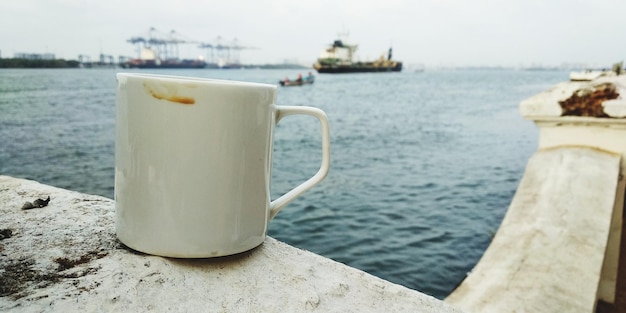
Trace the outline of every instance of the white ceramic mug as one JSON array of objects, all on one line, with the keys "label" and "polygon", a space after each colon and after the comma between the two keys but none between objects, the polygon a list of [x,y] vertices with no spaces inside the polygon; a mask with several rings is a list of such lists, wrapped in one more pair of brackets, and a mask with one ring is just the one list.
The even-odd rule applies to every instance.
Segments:
[{"label": "white ceramic mug", "polygon": [[[172,257],[199,258],[229,255],[252,249],[264,242],[269,221],[290,201],[325,178],[330,165],[330,145],[328,121],[324,112],[312,107],[276,105],[277,91],[275,85],[183,77],[139,74],[117,73],[115,171],[116,232],[119,240],[132,249],[151,254]],[[270,189],[274,128],[280,119],[291,114],[304,114],[316,117],[321,122],[322,142],[322,160],[320,168],[314,176],[276,200],[270,200]]]}]

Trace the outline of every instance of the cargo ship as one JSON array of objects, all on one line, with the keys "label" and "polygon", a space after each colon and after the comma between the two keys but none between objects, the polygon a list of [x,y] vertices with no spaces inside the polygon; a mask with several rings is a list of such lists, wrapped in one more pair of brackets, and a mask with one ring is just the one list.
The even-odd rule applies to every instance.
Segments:
[{"label": "cargo ship", "polygon": [[402,62],[392,60],[392,48],[389,48],[386,58],[384,54],[377,60],[369,62],[352,61],[358,46],[346,44],[341,40],[335,40],[332,45],[322,51],[317,61],[313,66],[318,73],[348,73],[371,72],[398,72],[402,70]]},{"label": "cargo ship", "polygon": [[168,69],[175,68],[205,68],[208,64],[202,59],[180,59],[176,58],[168,59],[161,59],[151,48],[143,48],[140,58],[131,59],[119,65],[124,68],[141,68],[139,69],[147,68],[151,69],[158,68]]}]

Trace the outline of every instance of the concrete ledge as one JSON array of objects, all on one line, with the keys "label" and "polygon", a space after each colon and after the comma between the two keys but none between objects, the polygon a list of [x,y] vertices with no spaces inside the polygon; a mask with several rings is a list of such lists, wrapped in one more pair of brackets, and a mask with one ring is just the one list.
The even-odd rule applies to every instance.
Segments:
[{"label": "concrete ledge", "polygon": [[445,301],[467,311],[480,312],[594,312],[617,191],[621,155],[587,148],[563,147],[539,151],[531,158],[512,202],[492,242],[475,268],[462,283]]},{"label": "concrete ledge", "polygon": [[602,77],[586,82],[565,82],[558,84],[547,90],[522,101],[520,104],[520,112],[523,117],[535,120],[539,118],[554,117],[558,117],[562,116],[564,112],[559,102],[565,101],[573,95],[588,90],[590,92],[597,86],[604,84],[610,84],[614,86],[616,91],[619,95],[617,99],[607,100],[602,103],[604,112],[611,117],[618,118],[623,118],[626,114],[626,76],[622,75],[620,76],[614,76]]},{"label": "concrete ledge", "polygon": [[[393,312],[461,312],[451,306],[437,299],[375,277],[364,272],[268,238],[261,246],[249,252],[230,257],[194,260],[172,259],[140,254],[127,249],[116,240],[114,233],[114,202],[110,199],[65,190],[22,179],[0,176],[0,276],[0,312],[142,312],[146,311],[203,312]],[[21,210],[24,203],[51,196],[48,207]]]}]

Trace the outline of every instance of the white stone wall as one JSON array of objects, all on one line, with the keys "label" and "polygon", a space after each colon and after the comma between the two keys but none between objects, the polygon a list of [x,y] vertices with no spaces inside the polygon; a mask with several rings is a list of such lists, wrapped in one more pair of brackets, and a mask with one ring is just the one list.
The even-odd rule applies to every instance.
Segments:
[{"label": "white stone wall", "polygon": [[564,147],[539,151],[531,158],[511,204],[492,242],[477,265],[457,289],[445,301],[470,312],[583,312],[594,313],[610,229],[620,165],[620,155],[587,148]]}]

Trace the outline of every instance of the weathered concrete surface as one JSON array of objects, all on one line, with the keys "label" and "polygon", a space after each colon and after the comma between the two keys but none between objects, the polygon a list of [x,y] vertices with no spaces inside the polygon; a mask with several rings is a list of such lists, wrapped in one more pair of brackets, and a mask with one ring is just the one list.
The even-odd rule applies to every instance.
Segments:
[{"label": "weathered concrete surface", "polygon": [[558,84],[547,90],[522,101],[520,105],[520,112],[525,118],[532,119],[539,117],[557,117],[565,114],[572,115],[564,110],[561,103],[565,103],[569,99],[576,96],[591,95],[600,86],[607,84],[613,85],[618,95],[616,99],[608,99],[602,103],[604,113],[610,117],[624,117],[626,110],[626,75],[619,76],[601,77],[588,82],[566,82]]},{"label": "weathered concrete surface", "polygon": [[626,99],[621,98],[623,99],[618,99],[608,100],[603,102],[604,112],[608,115],[612,117],[618,118],[622,118],[626,117]]},{"label": "weathered concrete surface", "polygon": [[594,312],[598,288],[612,217],[620,165],[620,155],[588,148],[564,147],[539,151],[530,159],[519,187],[501,225],[492,242],[477,265],[464,281],[445,301],[469,312]]},{"label": "weathered concrete surface", "polygon": [[565,117],[534,120],[540,128],[539,149],[548,149],[565,146],[583,146],[617,153],[622,155],[621,170],[622,175],[620,180],[614,208],[611,229],[602,276],[599,298],[608,303],[613,303],[615,296],[622,231],[622,226],[624,206],[624,192],[626,188],[626,119],[610,118]]},{"label": "weathered concrete surface", "polygon": [[[60,189],[30,181],[0,175],[0,234],[8,234],[0,238],[0,312],[141,312],[148,311],[167,312],[420,312],[461,312],[449,305],[434,298],[389,282],[306,251],[301,250],[269,238],[260,247],[240,255],[213,259],[190,260],[165,258],[140,254],[127,249],[116,240],[114,233],[114,203],[109,199]],[[23,203],[47,196],[51,198],[47,207],[22,210]]]}]

